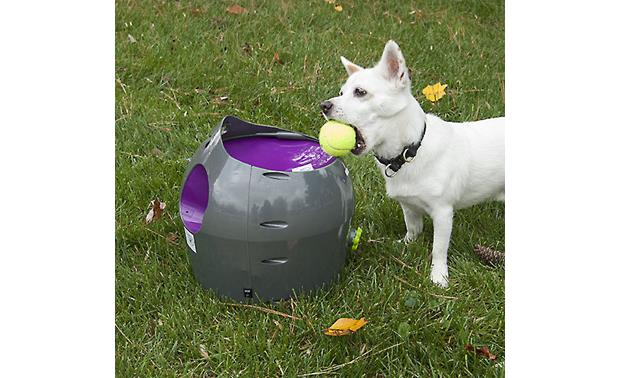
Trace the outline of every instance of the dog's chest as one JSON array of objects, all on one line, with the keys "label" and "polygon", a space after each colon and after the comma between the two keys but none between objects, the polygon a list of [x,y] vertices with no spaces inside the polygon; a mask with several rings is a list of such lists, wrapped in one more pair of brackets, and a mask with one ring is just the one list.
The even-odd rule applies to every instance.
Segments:
[{"label": "dog's chest", "polygon": [[384,177],[386,181],[385,185],[387,194],[391,198],[399,202],[425,210],[430,209],[430,202],[433,195],[441,192],[441,188],[437,187],[434,187],[431,180],[425,180],[413,175],[399,172],[395,177]]}]

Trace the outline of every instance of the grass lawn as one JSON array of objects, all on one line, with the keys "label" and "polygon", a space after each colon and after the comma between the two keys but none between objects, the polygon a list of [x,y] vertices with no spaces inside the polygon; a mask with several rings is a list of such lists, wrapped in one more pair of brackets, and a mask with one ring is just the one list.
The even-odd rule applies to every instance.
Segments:
[{"label": "grass lawn", "polygon": [[[347,76],[339,60],[340,54],[361,65],[375,64],[387,39],[398,41],[412,70],[413,91],[424,109],[454,122],[504,115],[504,4],[497,1],[400,1],[380,2],[342,1],[342,13],[325,1],[238,1],[249,12],[235,16],[225,11],[234,2],[180,1],[118,1],[116,8],[116,371],[121,377],[179,376],[213,377],[248,376],[293,376],[316,372],[353,377],[504,376],[504,269],[484,266],[472,251],[477,242],[504,250],[504,204],[490,203],[457,212],[449,254],[450,288],[435,288],[429,280],[432,225],[427,217],[423,234],[415,243],[405,246],[396,241],[406,233],[399,205],[385,196],[383,180],[370,155],[360,159],[344,157],[354,184],[357,206],[353,223],[364,228],[363,254],[349,258],[336,285],[315,295],[263,306],[300,317],[300,321],[245,308],[231,307],[195,282],[187,259],[177,201],[187,159],[224,115],[231,114],[253,122],[283,127],[315,135],[324,121],[319,115],[317,103],[336,94]],[[350,337],[331,338],[321,332],[338,318],[364,316],[370,323]],[[422,97],[422,88],[438,81],[448,84],[447,95],[434,105]],[[148,225],[144,221],[151,200],[157,198],[167,203],[162,218]],[[498,357],[495,363],[463,349],[466,343],[487,347]],[[282,63],[273,60],[276,51]]]}]

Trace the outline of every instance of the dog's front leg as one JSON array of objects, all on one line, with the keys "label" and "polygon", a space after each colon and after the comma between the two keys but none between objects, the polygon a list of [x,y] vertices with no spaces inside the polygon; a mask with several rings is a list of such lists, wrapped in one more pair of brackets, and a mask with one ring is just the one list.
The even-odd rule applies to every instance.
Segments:
[{"label": "dog's front leg", "polygon": [[417,237],[423,230],[423,214],[411,206],[403,203],[400,203],[403,213],[406,226],[407,232],[405,236],[402,240],[403,242],[408,243],[414,241]]},{"label": "dog's front leg", "polygon": [[433,222],[434,234],[432,252],[431,281],[442,287],[448,287],[448,277],[447,254],[451,235],[453,216],[453,207],[440,207],[432,210],[431,215]]}]

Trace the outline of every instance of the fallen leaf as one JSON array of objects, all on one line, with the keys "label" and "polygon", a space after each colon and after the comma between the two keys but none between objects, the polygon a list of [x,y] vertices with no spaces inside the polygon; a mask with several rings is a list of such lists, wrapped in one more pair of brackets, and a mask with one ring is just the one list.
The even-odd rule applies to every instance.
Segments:
[{"label": "fallen leaf", "polygon": [[497,356],[491,353],[490,352],[487,346],[484,346],[481,348],[476,349],[476,353],[485,357],[486,357],[491,360],[496,360]]},{"label": "fallen leaf", "polygon": [[228,7],[226,10],[228,13],[237,15],[240,14],[246,13],[247,11],[246,9],[236,4],[233,5]]},{"label": "fallen leaf", "polygon": [[341,12],[343,11],[343,7],[340,5],[336,5],[334,8],[336,12]]},{"label": "fallen leaf", "polygon": [[326,3],[330,4],[334,4],[335,2],[335,0],[324,0]]},{"label": "fallen leaf", "polygon": [[166,206],[165,202],[161,202],[157,199],[154,200],[150,202],[151,207],[148,212],[146,216],[146,223],[149,224],[156,220],[160,218],[162,213]]},{"label": "fallen leaf", "polygon": [[135,43],[137,42],[135,38],[130,34],[128,34],[128,41],[131,43]]},{"label": "fallen leaf", "polygon": [[190,12],[192,15],[197,16],[204,14],[206,14],[208,10],[207,8],[193,8]]},{"label": "fallen leaf", "polygon": [[284,64],[280,57],[279,53],[277,52],[275,52],[274,57],[274,61],[275,61],[282,65]]},{"label": "fallen leaf", "polygon": [[253,47],[248,43],[246,42],[243,47],[244,52],[249,55],[251,55],[253,51]]},{"label": "fallen leaf", "polygon": [[166,238],[167,241],[171,243],[176,244],[177,241],[179,237],[178,236],[176,233],[169,233]]},{"label": "fallen leaf", "polygon": [[154,148],[153,148],[151,152],[154,156],[158,157],[162,155],[162,151],[160,150],[156,147]]},{"label": "fallen leaf", "polygon": [[199,346],[199,351],[202,356],[206,359],[208,360],[209,359],[209,355],[206,349],[205,345],[201,344]]},{"label": "fallen leaf", "polygon": [[339,318],[334,324],[324,331],[325,334],[331,336],[341,336],[350,334],[356,331],[368,323],[364,318],[359,319],[343,318]]},{"label": "fallen leaf", "polygon": [[424,88],[422,92],[430,102],[435,102],[442,98],[445,94],[445,89],[447,86],[447,84],[443,84],[443,85],[439,82],[433,85],[429,85]]},{"label": "fallen leaf", "polygon": [[472,344],[465,344],[464,348],[468,351],[474,351],[475,349],[476,354],[479,355],[483,356],[491,360],[495,361],[497,357],[497,356],[491,353],[490,352],[487,346],[484,346],[480,348],[474,348]]}]

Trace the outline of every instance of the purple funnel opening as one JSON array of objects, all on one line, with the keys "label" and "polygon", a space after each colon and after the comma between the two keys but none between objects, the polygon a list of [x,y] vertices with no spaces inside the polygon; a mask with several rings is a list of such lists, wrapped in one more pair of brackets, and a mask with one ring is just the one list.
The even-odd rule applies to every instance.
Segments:
[{"label": "purple funnel opening", "polygon": [[250,165],[265,169],[290,172],[299,170],[302,171],[318,169],[328,165],[336,159],[328,155],[322,150],[318,142],[309,140],[279,139],[281,138],[262,136],[251,136],[224,141],[224,146],[228,153],[234,158]]},{"label": "purple funnel opening", "polygon": [[182,191],[180,205],[180,211],[182,220],[187,229],[193,233],[198,232],[201,227],[203,218],[208,204],[209,190],[208,176],[206,171],[203,166],[199,164],[194,167],[188,176]]}]

